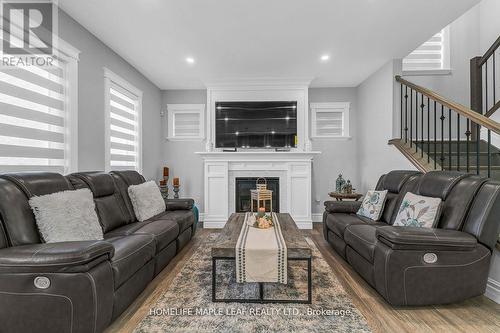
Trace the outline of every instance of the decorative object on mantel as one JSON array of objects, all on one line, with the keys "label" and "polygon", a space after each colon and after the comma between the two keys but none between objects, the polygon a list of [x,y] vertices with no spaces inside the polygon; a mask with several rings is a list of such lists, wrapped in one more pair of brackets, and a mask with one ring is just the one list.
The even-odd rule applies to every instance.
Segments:
[{"label": "decorative object on mantel", "polygon": [[[273,191],[267,189],[267,180],[264,178],[258,178],[256,181],[256,190],[250,190],[251,194],[251,212],[254,212],[254,201],[256,201],[258,209],[263,208],[265,209],[266,205],[266,201],[270,201],[270,211],[273,212],[272,195]],[[262,202],[262,207],[261,204],[261,200]]]},{"label": "decorative object on mantel", "polygon": [[163,177],[161,181],[160,179],[159,186],[161,194],[164,199],[168,199],[168,185],[169,173],[169,169],[168,167],[164,167],[163,170]]},{"label": "decorative object on mantel", "polygon": [[342,191],[342,189],[345,183],[345,179],[344,181],[342,174],[339,174],[338,178],[336,179],[335,186],[335,190],[337,193],[341,193]]},{"label": "decorative object on mantel", "polygon": [[180,182],[179,177],[174,177],[173,180],[173,185],[174,197],[175,199],[179,199],[179,194]]},{"label": "decorative object on mantel", "polygon": [[357,201],[364,195],[357,193],[349,193],[351,194],[335,192],[331,192],[330,191],[329,196],[336,199],[336,201],[342,201],[345,199],[349,199]]}]

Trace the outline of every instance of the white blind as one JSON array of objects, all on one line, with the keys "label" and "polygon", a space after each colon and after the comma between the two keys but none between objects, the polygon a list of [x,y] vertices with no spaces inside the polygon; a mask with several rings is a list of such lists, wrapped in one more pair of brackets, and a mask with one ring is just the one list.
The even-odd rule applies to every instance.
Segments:
[{"label": "white blind", "polygon": [[343,136],[343,111],[337,111],[333,110],[331,111],[318,111],[316,114],[316,136]]},{"label": "white blind", "polygon": [[191,113],[189,112],[177,112],[173,114],[174,128],[174,136],[179,138],[183,138],[196,137],[200,136],[200,130],[201,126],[200,121],[200,113],[196,112]]},{"label": "white blind", "polygon": [[403,70],[428,70],[445,69],[445,48],[446,44],[445,37],[446,35],[445,30],[442,30],[420,46],[403,59]]},{"label": "white blind", "polygon": [[110,81],[108,92],[109,107],[108,105],[109,115],[109,126],[108,130],[109,150],[109,167],[113,170],[135,170],[140,171],[140,97],[133,94],[123,87],[112,81]]},{"label": "white blind", "polygon": [[4,69],[0,70],[0,172],[23,171],[49,171],[63,173],[69,172],[69,136],[67,88],[66,72],[67,64],[59,60],[58,67],[49,69],[32,66],[27,66],[22,68]]}]

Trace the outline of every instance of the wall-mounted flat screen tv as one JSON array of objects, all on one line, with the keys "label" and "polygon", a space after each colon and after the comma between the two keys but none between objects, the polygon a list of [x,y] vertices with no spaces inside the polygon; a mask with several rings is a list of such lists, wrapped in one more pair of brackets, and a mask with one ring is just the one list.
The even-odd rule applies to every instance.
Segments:
[{"label": "wall-mounted flat screen tv", "polygon": [[246,102],[215,102],[216,118],[216,148],[241,148],[245,149],[258,148],[294,148],[297,144],[296,140],[297,136],[297,101],[251,101]]}]

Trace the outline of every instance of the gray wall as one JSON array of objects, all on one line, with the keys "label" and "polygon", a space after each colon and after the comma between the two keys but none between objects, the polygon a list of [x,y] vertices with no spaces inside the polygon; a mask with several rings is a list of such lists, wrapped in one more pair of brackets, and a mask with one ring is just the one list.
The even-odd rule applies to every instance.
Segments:
[{"label": "gray wall", "polygon": [[158,179],[160,172],[164,147],[161,137],[161,120],[160,116],[161,104],[161,91],[137,70],[64,12],[59,10],[59,31],[60,37],[81,51],[78,72],[79,93],[78,139],[79,171],[104,170],[105,164],[104,92],[104,77],[103,66],[108,68],[128,81],[143,92],[143,175],[149,179]]}]

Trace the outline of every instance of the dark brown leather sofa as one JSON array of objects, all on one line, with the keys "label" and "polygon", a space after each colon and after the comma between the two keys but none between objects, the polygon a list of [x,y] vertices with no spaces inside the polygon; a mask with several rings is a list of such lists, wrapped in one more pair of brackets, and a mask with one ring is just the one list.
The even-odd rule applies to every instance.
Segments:
[{"label": "dark brown leather sofa", "polygon": [[[498,235],[500,223],[500,183],[482,177],[455,172],[437,171],[424,174],[412,171],[392,171],[380,178],[376,190],[388,190],[388,196],[381,220],[377,222],[355,215],[362,202],[325,202],[324,223],[324,236],[337,252],[373,287],[392,305],[423,305],[451,303],[484,294],[488,276],[490,260]],[[423,228],[392,226],[397,215],[402,199],[407,192],[433,197],[439,197],[443,200],[440,218],[436,228]]]},{"label": "dark brown leather sofa", "polygon": [[[148,284],[172,259],[184,247],[194,234],[196,224],[192,199],[167,200],[167,211],[144,222],[137,222],[127,191],[128,186],[141,183],[146,180],[136,171],[116,171],[109,174],[101,172],[76,173],[65,177],[54,173],[24,173],[0,175],[0,332],[71,332],[76,333],[101,332],[132,303]],[[85,187],[93,192],[97,212],[104,234],[105,240],[55,243],[46,244],[41,241],[33,214],[28,203],[29,197]]]}]

